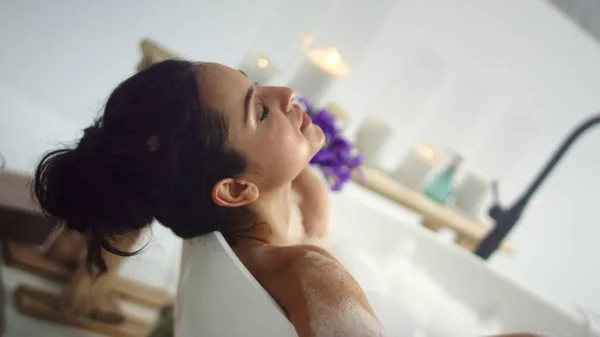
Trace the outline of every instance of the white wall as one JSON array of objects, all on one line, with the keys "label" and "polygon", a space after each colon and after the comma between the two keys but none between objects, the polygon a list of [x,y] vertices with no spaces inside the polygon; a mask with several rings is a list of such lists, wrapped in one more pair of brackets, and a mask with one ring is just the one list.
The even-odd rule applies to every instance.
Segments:
[{"label": "white wall", "polygon": [[[455,148],[467,156],[467,164],[501,180],[503,202],[509,202],[515,198],[566,132],[582,117],[600,108],[600,48],[596,43],[541,0],[501,0],[484,2],[473,0],[425,0],[421,1],[400,1],[393,17],[384,24],[383,29],[364,50],[349,79],[333,90],[331,98],[346,107],[356,125],[368,113],[379,113],[396,125],[398,134],[388,153],[390,168],[413,141],[424,140],[442,147]],[[137,44],[142,37],[151,37],[190,58],[237,65],[276,6],[277,0],[247,1],[119,1],[94,3],[70,0],[47,2],[31,0],[0,0],[0,144],[0,150],[7,156],[9,168],[30,169],[36,158],[56,141],[72,139],[85,124],[89,123],[112,88],[132,72],[139,58]],[[594,150],[600,139],[600,131],[581,140],[538,195],[537,203],[531,206],[512,236],[517,248],[516,256],[495,256],[490,265],[567,306],[579,300],[600,311],[600,296],[595,286],[600,280],[600,268],[593,257],[600,251],[592,245],[600,235],[599,221],[593,216],[595,196],[600,184],[594,173],[600,171],[600,158]]]},{"label": "white wall", "polygon": [[63,144],[69,144],[80,135],[83,124],[74,122],[62,116],[45,104],[38,102],[32,97],[20,91],[15,90],[4,83],[0,82],[0,152],[4,155],[8,168],[21,171],[32,171],[39,156],[47,151]]},{"label": "white wall", "polygon": [[[467,165],[499,178],[503,202],[509,203],[517,197],[568,131],[585,116],[600,110],[600,64],[596,61],[600,55],[598,44],[550,7],[539,1],[457,1],[402,2],[397,22],[371,46],[372,54],[354,74],[361,79],[340,86],[334,96],[346,101],[358,120],[367,113],[380,114],[397,121],[398,135],[388,148],[390,166],[406,146],[418,140],[429,141],[444,148],[451,147],[467,155]],[[600,142],[600,130],[594,130],[578,142],[538,195],[535,204],[530,206],[511,237],[518,248],[516,256],[496,255],[491,265],[568,307],[579,300],[600,311],[600,298],[597,288],[600,272],[596,257],[600,251],[594,243],[600,234],[599,221],[593,213],[596,192],[600,186],[600,180],[595,174],[600,169],[600,158],[595,150]],[[391,93],[377,83],[387,77],[397,77],[383,84],[393,83],[402,89]],[[426,83],[410,80],[415,68],[419,69]],[[392,97],[391,102],[377,103],[382,95]],[[392,40],[398,41],[393,52],[390,46]],[[397,63],[399,71],[387,69]],[[417,62],[414,55],[425,61]]]}]

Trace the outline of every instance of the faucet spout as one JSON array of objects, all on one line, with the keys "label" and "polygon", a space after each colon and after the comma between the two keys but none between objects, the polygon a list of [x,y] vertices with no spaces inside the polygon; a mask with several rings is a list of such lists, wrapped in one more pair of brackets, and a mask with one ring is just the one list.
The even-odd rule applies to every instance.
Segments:
[{"label": "faucet spout", "polygon": [[490,216],[495,220],[495,224],[493,228],[484,239],[476,250],[476,254],[484,259],[488,259],[499,247],[501,243],[518,222],[529,201],[553,170],[557,164],[580,136],[590,128],[600,122],[600,113],[596,113],[585,120],[576,127],[561,144],[528,188],[518,200],[509,209],[503,209],[496,200],[490,209]]}]

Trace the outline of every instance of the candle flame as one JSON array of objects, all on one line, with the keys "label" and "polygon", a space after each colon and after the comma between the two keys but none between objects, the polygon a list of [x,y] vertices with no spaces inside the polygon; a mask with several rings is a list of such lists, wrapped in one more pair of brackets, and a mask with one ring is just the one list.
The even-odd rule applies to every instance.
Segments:
[{"label": "candle flame", "polygon": [[436,158],[436,151],[432,148],[429,146],[422,144],[417,145],[417,150],[421,157],[425,159],[430,161]]},{"label": "candle flame", "polygon": [[267,67],[269,63],[267,59],[263,58],[260,58],[257,63],[258,67],[262,68],[266,68]]},{"label": "candle flame", "polygon": [[337,49],[335,48],[329,48],[327,52],[328,53],[327,58],[327,63],[330,65],[335,65],[339,64],[341,60],[341,56]]},{"label": "candle flame", "polygon": [[350,71],[349,66],[340,53],[336,48],[329,48],[327,49],[319,49],[311,50],[308,54],[309,59],[314,63],[327,72],[335,76],[346,76]]},{"label": "candle flame", "polygon": [[423,151],[423,156],[427,159],[433,159],[435,155],[435,153],[433,149],[429,148],[424,148]]}]

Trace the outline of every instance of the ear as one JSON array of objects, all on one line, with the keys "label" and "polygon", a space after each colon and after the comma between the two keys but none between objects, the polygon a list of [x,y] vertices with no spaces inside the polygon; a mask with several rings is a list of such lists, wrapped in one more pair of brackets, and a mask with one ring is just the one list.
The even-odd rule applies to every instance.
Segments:
[{"label": "ear", "polygon": [[218,182],[213,188],[211,198],[217,205],[227,207],[238,207],[250,204],[257,200],[259,195],[258,187],[253,183],[247,181],[232,179],[234,178],[227,178]]}]

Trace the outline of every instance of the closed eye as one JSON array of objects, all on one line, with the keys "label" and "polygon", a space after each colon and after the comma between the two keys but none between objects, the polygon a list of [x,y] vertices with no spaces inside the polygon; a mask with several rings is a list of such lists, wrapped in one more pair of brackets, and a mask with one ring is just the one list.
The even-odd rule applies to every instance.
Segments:
[{"label": "closed eye", "polygon": [[269,110],[268,106],[264,105],[262,105],[262,113],[259,119],[260,123],[261,122],[267,119],[269,114]]}]

